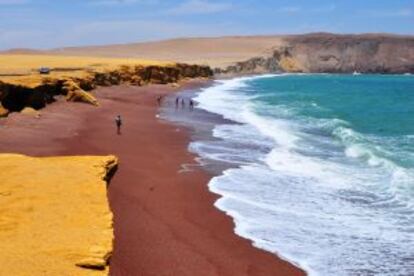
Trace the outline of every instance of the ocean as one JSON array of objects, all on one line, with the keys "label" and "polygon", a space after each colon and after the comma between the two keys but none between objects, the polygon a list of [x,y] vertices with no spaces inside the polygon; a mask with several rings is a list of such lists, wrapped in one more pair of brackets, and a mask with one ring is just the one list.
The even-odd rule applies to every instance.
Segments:
[{"label": "ocean", "polygon": [[255,246],[271,252],[303,268],[311,275],[414,275],[414,76],[303,74],[285,74],[220,80],[196,93],[197,109],[206,113],[202,116],[188,112],[177,121],[192,121],[196,130],[189,148],[200,157],[198,162],[207,167],[218,163],[221,170],[215,170],[216,175],[209,184],[210,191],[221,195],[215,206],[234,218],[236,234],[251,240]]}]

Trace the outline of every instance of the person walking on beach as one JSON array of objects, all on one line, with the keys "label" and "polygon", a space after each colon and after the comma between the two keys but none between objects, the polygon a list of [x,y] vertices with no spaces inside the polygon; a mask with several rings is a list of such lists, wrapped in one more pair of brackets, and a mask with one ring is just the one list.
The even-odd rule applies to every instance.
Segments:
[{"label": "person walking on beach", "polygon": [[181,101],[181,106],[183,110],[185,107],[185,102],[184,97]]},{"label": "person walking on beach", "polygon": [[117,115],[115,119],[115,123],[117,128],[117,134],[120,135],[121,135],[121,133],[122,119],[120,115]]},{"label": "person walking on beach", "polygon": [[162,96],[160,96],[157,98],[158,106],[161,106],[162,100]]},{"label": "person walking on beach", "polygon": [[189,102],[190,110],[192,111],[194,108],[194,102],[191,98]]}]

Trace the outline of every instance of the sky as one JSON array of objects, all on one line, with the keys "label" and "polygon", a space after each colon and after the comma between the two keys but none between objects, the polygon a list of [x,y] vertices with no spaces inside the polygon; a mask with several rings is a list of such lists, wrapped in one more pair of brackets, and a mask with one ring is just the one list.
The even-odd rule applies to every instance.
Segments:
[{"label": "sky", "polygon": [[55,48],[69,46],[98,45],[150,41],[181,37],[195,37],[237,35],[291,34],[316,32],[355,33],[378,32],[385,33],[414,34],[414,0],[340,0],[336,1],[318,0],[172,0],[6,0],[0,0],[0,49],[19,48]]}]

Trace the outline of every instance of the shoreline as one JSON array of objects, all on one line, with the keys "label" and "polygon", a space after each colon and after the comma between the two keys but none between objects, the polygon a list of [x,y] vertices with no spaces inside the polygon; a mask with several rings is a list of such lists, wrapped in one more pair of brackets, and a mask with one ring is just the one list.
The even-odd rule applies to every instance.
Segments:
[{"label": "shoreline", "polygon": [[[312,271],[305,265],[290,258],[277,251],[272,251],[253,244],[255,243],[254,237],[245,236],[237,230],[237,222],[238,218],[233,214],[224,208],[220,207],[220,201],[226,197],[215,189],[213,183],[216,178],[220,178],[228,171],[239,168],[239,165],[209,157],[201,150],[191,147],[191,143],[208,142],[213,143],[222,141],[222,138],[218,138],[213,135],[214,130],[223,125],[240,125],[240,123],[231,119],[226,118],[221,114],[212,112],[201,108],[197,108],[197,98],[201,93],[202,89],[208,89],[212,87],[219,86],[221,82],[232,80],[248,78],[261,78],[271,76],[271,74],[261,75],[243,76],[227,79],[219,78],[212,81],[207,85],[200,86],[193,89],[186,89],[167,96],[167,103],[168,107],[161,107],[161,118],[169,123],[181,126],[188,130],[189,137],[189,145],[187,148],[196,158],[196,167],[207,172],[211,177],[207,184],[208,191],[216,196],[216,201],[213,205],[221,212],[232,219],[234,227],[233,230],[234,234],[243,239],[250,241],[253,247],[272,254],[303,271],[307,274]],[[182,110],[180,106],[177,113],[177,108],[172,108],[177,97],[184,99],[188,102],[190,99],[196,102],[194,110]]]},{"label": "shoreline", "polygon": [[[101,88],[94,92],[101,104],[98,110],[84,104],[58,102],[44,109],[40,119],[26,117],[22,114],[13,114],[6,121],[7,129],[1,128],[2,135],[1,152],[10,151],[37,156],[61,155],[114,154],[120,158],[120,167],[110,183],[108,196],[114,215],[115,245],[110,267],[111,275],[196,275],[304,275],[303,271],[272,254],[253,247],[251,242],[236,235],[232,219],[213,206],[218,196],[210,192],[207,185],[212,176],[203,170],[177,173],[183,164],[195,164],[194,157],[187,149],[189,138],[188,130],[156,118],[158,111],[155,99],[161,95],[166,95],[178,90],[166,85],[152,85],[144,87],[132,87],[124,86]],[[120,112],[124,119],[123,134],[117,137],[113,123],[113,117]],[[191,82],[178,91],[201,85],[196,82]],[[65,109],[58,106],[65,104]]]}]

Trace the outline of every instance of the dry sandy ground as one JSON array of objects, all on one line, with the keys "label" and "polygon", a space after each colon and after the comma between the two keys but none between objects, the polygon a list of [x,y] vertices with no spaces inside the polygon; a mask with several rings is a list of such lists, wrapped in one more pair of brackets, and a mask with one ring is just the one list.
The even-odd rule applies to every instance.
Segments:
[{"label": "dry sandy ground", "polygon": [[[112,243],[113,239],[112,216],[108,203],[105,177],[111,168],[116,165],[116,158],[109,156],[56,157],[38,158],[12,154],[0,154],[0,241],[1,245],[0,256],[0,275],[27,276],[37,275],[48,276],[62,275],[101,276],[108,274],[107,262],[113,247]],[[86,269],[94,266],[94,270]]]},{"label": "dry sandy ground", "polygon": [[[122,67],[127,68],[133,68],[136,66],[144,67],[149,66],[171,66],[172,64],[165,62],[132,58],[115,58],[76,56],[66,56],[39,54],[30,54],[30,51],[23,51],[22,54],[0,54],[0,82],[18,85],[22,85],[26,87],[34,88],[43,84],[46,79],[72,79],[76,78],[85,79],[94,72],[100,72],[121,71]],[[44,75],[39,74],[38,69],[45,66],[51,70],[50,74]]]},{"label": "dry sandy ground", "polygon": [[138,43],[114,45],[102,46],[96,46],[56,49],[43,52],[22,49],[10,51],[11,53],[20,54],[24,53],[37,54],[50,54],[82,56],[94,56],[111,57],[134,58],[192,63],[209,65],[212,67],[225,67],[239,61],[243,61],[253,57],[265,54],[270,48],[284,44],[282,36],[251,36],[249,37],[229,37],[207,38],[191,38],[177,39],[154,42]]},{"label": "dry sandy ground", "polygon": [[[89,56],[134,58],[191,63],[208,65],[214,68],[217,67],[224,68],[235,63],[247,60],[253,57],[262,56],[272,53],[272,49],[283,47],[289,47],[291,55],[297,59],[305,71],[319,72],[338,71],[337,67],[326,69],[322,66],[329,66],[332,62],[336,65],[335,60],[326,60],[327,53],[334,56],[340,61],[337,66],[347,62],[351,66],[355,63],[361,63],[360,68],[345,70],[352,72],[356,70],[361,71],[371,62],[375,64],[368,68],[370,72],[379,70],[382,65],[388,65],[390,71],[396,71],[405,62],[414,60],[412,48],[414,37],[409,35],[377,34],[359,34],[351,35],[345,34],[313,33],[300,35],[250,36],[238,36],[207,38],[187,38],[150,42],[100,46],[75,47],[52,49],[45,51],[37,51],[24,49],[8,51],[8,53],[43,54],[82,56]],[[347,52],[342,48],[347,46]]]}]

